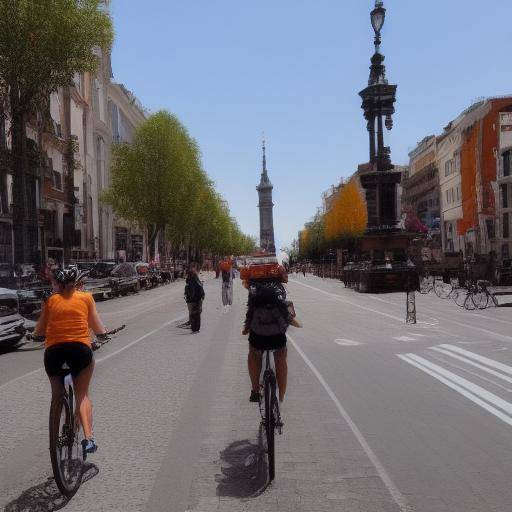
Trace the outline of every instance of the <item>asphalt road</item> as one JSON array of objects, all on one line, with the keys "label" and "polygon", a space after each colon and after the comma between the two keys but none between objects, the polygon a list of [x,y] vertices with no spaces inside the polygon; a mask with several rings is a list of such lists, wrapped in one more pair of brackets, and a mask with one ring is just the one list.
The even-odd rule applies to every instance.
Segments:
[{"label": "asphalt road", "polygon": [[276,439],[276,481],[268,488],[257,406],[248,403],[249,385],[245,367],[247,343],[240,333],[246,294],[237,281],[234,306],[226,313],[220,304],[221,283],[206,276],[206,296],[201,333],[194,335],[175,327],[185,315],[182,281],[133,296],[98,304],[106,324],[113,327],[125,322],[128,328],[96,355],[97,364],[92,389],[95,412],[95,434],[100,446],[80,490],[70,502],[64,501],[53,484],[47,446],[48,383],[42,367],[42,352],[23,352],[0,355],[0,509],[8,511],[163,511],[178,512],[249,511],[480,512],[509,510],[512,497],[509,476],[512,472],[512,316],[506,307],[470,313],[432,295],[417,297],[418,324],[405,326],[405,295],[358,295],[337,282],[306,276],[293,276],[287,288],[304,328],[289,330],[289,391],[285,402],[283,435]]}]

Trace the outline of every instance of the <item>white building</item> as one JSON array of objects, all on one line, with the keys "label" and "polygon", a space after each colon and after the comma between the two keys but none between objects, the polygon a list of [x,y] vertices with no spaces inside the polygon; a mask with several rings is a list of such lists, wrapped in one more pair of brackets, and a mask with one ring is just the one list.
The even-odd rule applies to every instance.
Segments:
[{"label": "white building", "polygon": [[502,259],[506,259],[512,257],[512,153],[512,112],[501,112],[500,115],[499,137],[497,180],[495,192],[497,193],[496,201],[497,229],[497,248],[499,252],[498,256]]},{"label": "white building", "polygon": [[457,235],[457,221],[463,218],[461,179],[461,151],[462,140],[460,126],[463,116],[459,116],[456,120],[449,123],[444,132],[437,140],[437,164],[439,171],[441,218],[441,227],[443,252],[458,252],[464,249],[464,237]]},{"label": "white building", "polygon": [[[109,122],[111,131],[110,148],[112,144],[127,143],[132,142],[135,131],[146,119],[145,113],[141,104],[133,94],[121,84],[110,83],[108,90],[108,100]],[[147,259],[147,238],[144,230],[113,215],[110,209],[103,207],[104,211],[108,211],[110,232],[112,236],[112,243],[111,248],[112,256],[119,260],[132,261],[142,259]],[[108,172],[106,183],[110,183],[110,172]]]}]

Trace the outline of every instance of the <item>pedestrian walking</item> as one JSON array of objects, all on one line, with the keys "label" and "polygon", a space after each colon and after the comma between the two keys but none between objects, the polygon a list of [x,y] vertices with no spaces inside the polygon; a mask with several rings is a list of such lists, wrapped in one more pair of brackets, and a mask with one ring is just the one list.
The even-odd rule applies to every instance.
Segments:
[{"label": "pedestrian walking", "polygon": [[198,268],[196,263],[192,262],[189,266],[187,274],[185,289],[185,298],[189,313],[189,320],[188,324],[193,332],[197,332],[200,330],[201,322],[202,305],[205,295],[202,283],[199,278],[197,271]]},{"label": "pedestrian walking", "polygon": [[225,257],[219,265],[219,273],[221,277],[221,284],[222,302],[225,309],[232,305],[233,301],[233,288],[234,270],[232,260],[233,259]]}]

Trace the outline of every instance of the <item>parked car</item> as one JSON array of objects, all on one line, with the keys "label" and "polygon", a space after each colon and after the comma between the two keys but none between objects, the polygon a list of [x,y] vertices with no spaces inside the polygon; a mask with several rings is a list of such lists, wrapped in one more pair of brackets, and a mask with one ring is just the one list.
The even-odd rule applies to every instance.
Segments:
[{"label": "parked car", "polygon": [[18,313],[18,296],[16,290],[0,288],[0,350],[6,350],[14,348],[20,344],[26,332],[25,323],[25,319]]},{"label": "parked car", "polygon": [[95,300],[107,299],[112,297],[113,293],[110,275],[116,265],[112,262],[77,262],[77,265],[84,270],[90,270],[90,272],[84,283],[84,291],[91,293]]},{"label": "parked car", "polygon": [[110,273],[110,281],[112,288],[112,293],[115,295],[125,295],[130,292],[136,293],[140,290],[140,286],[137,271],[132,263],[122,263],[115,266]]}]

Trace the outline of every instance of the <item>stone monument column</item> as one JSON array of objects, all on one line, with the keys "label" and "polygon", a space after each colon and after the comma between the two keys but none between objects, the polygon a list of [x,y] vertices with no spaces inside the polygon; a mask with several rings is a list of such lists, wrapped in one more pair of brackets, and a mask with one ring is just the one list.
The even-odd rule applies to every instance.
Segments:
[{"label": "stone monument column", "polygon": [[261,177],[259,185],[256,188],[258,192],[259,199],[260,227],[260,247],[268,253],[275,253],[274,227],[273,224],[273,209],[272,194],[273,186],[269,179],[266,165],[265,142],[263,140],[263,161]]}]

